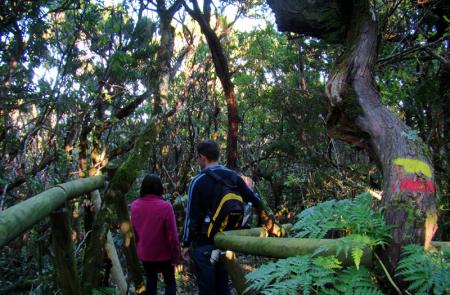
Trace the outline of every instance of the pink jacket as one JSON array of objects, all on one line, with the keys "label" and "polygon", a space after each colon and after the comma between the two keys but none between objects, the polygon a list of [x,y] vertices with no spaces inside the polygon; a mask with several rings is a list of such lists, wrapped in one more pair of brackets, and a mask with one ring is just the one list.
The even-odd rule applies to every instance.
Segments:
[{"label": "pink jacket", "polygon": [[173,264],[177,263],[180,255],[178,234],[177,229],[174,211],[170,203],[161,199],[158,195],[146,195],[143,197],[139,198],[132,202],[131,207],[131,220],[136,242],[137,254],[140,260],[151,262],[164,261],[171,260]]}]

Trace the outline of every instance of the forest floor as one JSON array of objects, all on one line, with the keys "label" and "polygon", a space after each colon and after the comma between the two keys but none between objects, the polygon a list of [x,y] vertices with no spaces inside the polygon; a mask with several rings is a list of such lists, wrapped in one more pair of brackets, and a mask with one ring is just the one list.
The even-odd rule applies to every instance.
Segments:
[{"label": "forest floor", "polygon": [[[189,265],[180,264],[177,268],[176,276],[177,286],[177,293],[181,295],[191,295],[198,294],[198,287],[197,289],[195,274],[194,276],[192,265],[188,266]],[[250,272],[254,270],[260,265],[269,261],[271,259],[263,258],[251,255],[238,255],[237,258],[245,273]],[[161,276],[160,275],[158,286],[158,293],[164,294],[164,284]],[[229,284],[231,292],[231,295],[237,295],[236,289],[234,289],[230,279]]]}]

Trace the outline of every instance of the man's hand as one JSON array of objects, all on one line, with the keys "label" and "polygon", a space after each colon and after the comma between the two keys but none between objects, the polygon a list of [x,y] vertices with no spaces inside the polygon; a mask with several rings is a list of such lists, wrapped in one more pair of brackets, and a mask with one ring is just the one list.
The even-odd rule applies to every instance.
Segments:
[{"label": "man's hand", "polygon": [[189,250],[191,249],[188,247],[183,247],[181,250],[181,256],[182,260],[188,263],[189,263],[190,259]]},{"label": "man's hand", "polygon": [[286,232],[281,225],[277,222],[273,216],[269,216],[264,211],[262,215],[261,215],[263,223],[263,227],[267,233],[268,237],[284,237],[288,234]]},{"label": "man's hand", "polygon": [[274,220],[272,226],[268,231],[268,235],[271,237],[286,237],[287,235],[286,231],[285,230],[281,225],[281,224],[275,221]]}]

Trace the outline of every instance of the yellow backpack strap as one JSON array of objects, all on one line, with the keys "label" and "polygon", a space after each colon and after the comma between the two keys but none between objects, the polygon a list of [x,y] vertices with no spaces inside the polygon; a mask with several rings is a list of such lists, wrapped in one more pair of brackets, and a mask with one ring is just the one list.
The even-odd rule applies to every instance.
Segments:
[{"label": "yellow backpack strap", "polygon": [[208,228],[208,231],[207,236],[210,237],[213,226],[225,202],[226,202],[229,200],[237,200],[241,202],[243,202],[243,201],[242,197],[236,194],[232,193],[228,193],[223,197],[222,197],[221,201],[214,214],[210,224]]}]

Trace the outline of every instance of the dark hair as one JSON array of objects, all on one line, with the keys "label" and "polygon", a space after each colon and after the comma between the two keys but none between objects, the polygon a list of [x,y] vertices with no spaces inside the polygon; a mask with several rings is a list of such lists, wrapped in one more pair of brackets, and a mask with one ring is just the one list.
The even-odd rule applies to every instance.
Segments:
[{"label": "dark hair", "polygon": [[159,176],[155,174],[147,174],[143,179],[140,191],[140,197],[142,197],[149,194],[160,196],[163,194],[163,186],[161,180]]},{"label": "dark hair", "polygon": [[216,142],[215,142],[211,140],[207,140],[199,143],[197,147],[197,153],[202,155],[206,157],[210,162],[217,161],[219,160],[220,154],[219,148]]}]

